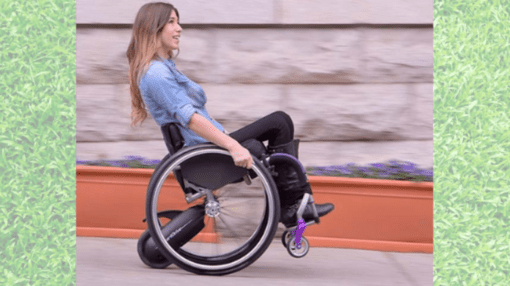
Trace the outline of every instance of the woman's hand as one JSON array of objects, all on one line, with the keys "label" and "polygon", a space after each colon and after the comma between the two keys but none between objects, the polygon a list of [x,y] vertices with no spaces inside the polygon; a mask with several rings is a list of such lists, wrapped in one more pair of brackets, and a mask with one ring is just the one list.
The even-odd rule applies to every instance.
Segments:
[{"label": "woman's hand", "polygon": [[239,143],[237,144],[236,144],[232,147],[228,149],[233,159],[236,166],[245,168],[250,169],[253,163],[253,160],[251,155],[249,151],[241,145]]}]

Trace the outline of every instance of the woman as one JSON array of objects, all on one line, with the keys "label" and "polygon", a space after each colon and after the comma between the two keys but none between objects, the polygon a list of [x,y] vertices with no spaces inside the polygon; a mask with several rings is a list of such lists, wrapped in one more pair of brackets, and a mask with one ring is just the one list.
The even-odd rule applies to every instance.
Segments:
[{"label": "woman", "polygon": [[[208,114],[205,108],[206,98],[202,88],[182,74],[175,67],[173,50],[179,50],[179,40],[182,30],[179,24],[179,15],[177,9],[170,4],[158,2],[145,4],[138,12],[133,28],[133,34],[128,49],[130,91],[132,100],[132,124],[135,125],[147,118],[146,106],[150,111],[153,117],[160,126],[170,122],[178,123],[182,135],[185,141],[185,146],[190,146],[198,143],[211,142],[228,150],[232,157],[235,165],[250,169],[253,162],[249,151],[240,144],[250,139],[262,141],[268,140],[268,152],[284,152],[297,157],[297,147],[293,139],[294,128],[291,118],[283,112],[279,111],[271,114],[243,128],[227,135],[224,128]],[[300,185],[294,170],[287,165],[278,165],[275,170],[279,175],[275,180],[281,199],[281,222],[290,227],[296,224],[296,212],[305,191],[310,188],[310,184]],[[315,205],[321,217],[334,209],[333,204]],[[305,219],[313,219],[312,207],[307,206],[303,215]]]}]

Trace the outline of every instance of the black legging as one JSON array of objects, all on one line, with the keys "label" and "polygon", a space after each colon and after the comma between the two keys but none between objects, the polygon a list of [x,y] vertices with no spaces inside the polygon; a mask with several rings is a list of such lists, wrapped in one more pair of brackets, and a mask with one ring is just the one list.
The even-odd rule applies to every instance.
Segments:
[{"label": "black legging", "polygon": [[255,139],[262,142],[268,140],[268,146],[276,146],[288,143],[293,140],[294,134],[294,126],[292,120],[289,115],[282,111],[276,111],[240,129],[229,134],[232,138],[241,143],[249,139]]}]

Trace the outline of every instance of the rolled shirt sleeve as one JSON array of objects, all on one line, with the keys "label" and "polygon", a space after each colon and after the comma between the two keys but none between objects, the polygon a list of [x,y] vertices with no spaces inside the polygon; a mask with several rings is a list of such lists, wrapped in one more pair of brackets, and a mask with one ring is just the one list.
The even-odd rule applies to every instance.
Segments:
[{"label": "rolled shirt sleeve", "polygon": [[194,113],[198,113],[207,119],[223,133],[224,127],[218,122],[212,119],[205,108],[206,98],[205,93],[200,86],[175,69],[175,63],[169,59],[164,61],[153,61],[141,78],[139,82],[139,87],[144,103],[154,119],[161,126],[171,122],[178,123],[181,134],[185,141],[185,146],[190,146],[195,144],[209,142],[195,133],[189,128],[189,124]]},{"label": "rolled shirt sleeve", "polygon": [[[157,64],[150,67],[140,82],[140,89],[146,103],[151,111],[156,113],[163,112],[168,112],[172,118],[176,119],[183,127],[188,127],[190,121],[193,114],[197,112],[197,110],[193,105],[191,99],[186,96],[186,92],[178,83],[178,79],[165,67]],[[153,117],[159,117],[158,114],[153,114]]]}]

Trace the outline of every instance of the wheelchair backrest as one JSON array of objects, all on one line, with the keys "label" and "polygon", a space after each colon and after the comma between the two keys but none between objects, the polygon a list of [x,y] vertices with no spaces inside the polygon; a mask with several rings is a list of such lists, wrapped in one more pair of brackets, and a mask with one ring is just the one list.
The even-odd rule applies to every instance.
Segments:
[{"label": "wheelchair backrest", "polygon": [[184,145],[184,140],[180,132],[178,125],[175,123],[168,123],[160,127],[163,135],[166,146],[170,154],[171,155],[175,153],[181,149]]}]

